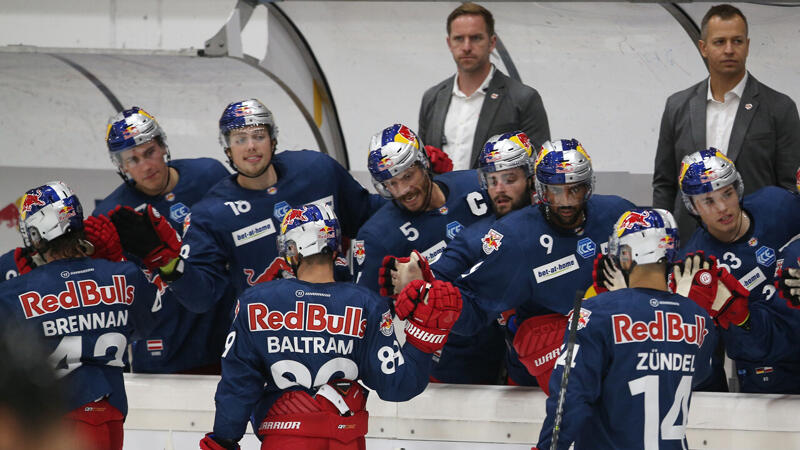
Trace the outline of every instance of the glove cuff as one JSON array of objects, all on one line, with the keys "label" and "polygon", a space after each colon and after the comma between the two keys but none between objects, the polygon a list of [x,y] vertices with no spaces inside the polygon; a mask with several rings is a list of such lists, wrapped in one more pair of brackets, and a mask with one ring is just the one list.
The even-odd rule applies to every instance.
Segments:
[{"label": "glove cuff", "polygon": [[173,259],[164,266],[163,266],[158,269],[162,279],[166,282],[171,282],[176,280],[182,276],[184,272],[185,267],[185,263],[182,258],[178,257]]},{"label": "glove cuff", "polygon": [[428,353],[433,353],[442,349],[446,342],[450,329],[445,330],[436,328],[429,328],[413,323],[413,320],[407,320],[405,327],[406,341],[410,343],[419,350]]}]

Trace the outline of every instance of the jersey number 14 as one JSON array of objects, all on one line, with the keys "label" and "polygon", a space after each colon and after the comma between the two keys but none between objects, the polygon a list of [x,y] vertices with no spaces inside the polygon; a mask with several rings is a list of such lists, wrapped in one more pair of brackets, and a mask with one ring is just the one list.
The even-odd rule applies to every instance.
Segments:
[{"label": "jersey number 14", "polygon": [[[645,450],[657,450],[659,446],[659,431],[662,440],[684,440],[688,418],[689,401],[691,390],[692,376],[683,376],[674,394],[673,403],[662,420],[659,416],[660,403],[659,398],[659,375],[648,375],[627,382],[632,396],[644,394],[644,423],[643,438]],[[676,425],[679,412],[681,416],[681,423]]]}]

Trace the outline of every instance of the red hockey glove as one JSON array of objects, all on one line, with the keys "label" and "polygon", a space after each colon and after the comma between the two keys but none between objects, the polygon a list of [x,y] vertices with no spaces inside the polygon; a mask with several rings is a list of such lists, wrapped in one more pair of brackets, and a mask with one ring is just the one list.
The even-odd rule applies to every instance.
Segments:
[{"label": "red hockey glove", "polygon": [[449,156],[442,150],[431,145],[426,145],[425,149],[428,155],[431,165],[432,171],[437,174],[442,174],[453,170],[453,163]]},{"label": "red hockey glove", "polygon": [[427,261],[417,250],[413,250],[410,257],[400,258],[390,255],[385,256],[382,262],[382,266],[379,270],[379,277],[380,295],[395,298],[404,287],[412,280],[424,280],[431,283],[435,279]]},{"label": "red hockey glove", "polygon": [[715,318],[718,324],[727,330],[731,323],[744,328],[749,318],[749,311],[748,298],[750,293],[726,268],[718,268],[718,283],[717,292],[712,305],[710,315]]},{"label": "red hockey glove", "polygon": [[398,296],[394,306],[399,318],[407,320],[405,328],[406,340],[420,350],[427,353],[433,353],[441,349],[446,342],[449,333],[459,316],[462,308],[462,301],[460,293],[452,284],[437,280],[430,283],[420,280],[414,280],[409,283]]},{"label": "red hockey glove", "polygon": [[25,247],[17,247],[14,252],[14,258],[19,276],[27,273],[39,266],[45,264],[44,259],[35,250]]},{"label": "red hockey glove", "polygon": [[535,316],[528,319],[523,322],[513,340],[513,345],[519,356],[520,361],[537,380],[539,385],[546,395],[549,395],[549,379],[559,355],[568,323],[566,316],[554,313],[542,316]]},{"label": "red hockey glove", "polygon": [[90,216],[84,220],[84,229],[87,240],[94,246],[94,253],[90,256],[95,259],[100,258],[115,261],[119,261],[123,260],[122,249],[119,236],[116,229],[110,219],[102,214],[98,216]]},{"label": "red hockey glove", "polygon": [[610,291],[626,288],[627,284],[625,277],[622,271],[617,265],[613,259],[607,255],[601,253],[596,256],[592,273],[593,277],[593,286],[597,294]]},{"label": "red hockey glove", "polygon": [[224,439],[218,438],[212,433],[207,433],[198,445],[201,450],[239,450],[240,446],[235,441],[228,439]]},{"label": "red hockey glove", "polygon": [[779,271],[776,275],[777,278],[774,284],[778,291],[780,297],[786,300],[788,306],[796,309],[800,309],[800,269],[796,268],[787,268]]},{"label": "red hockey glove", "polygon": [[181,243],[181,239],[177,232],[172,228],[167,220],[158,213],[152,206],[148,204],[146,213],[140,213],[127,206],[119,206],[114,210],[109,212],[109,216],[118,232],[121,244],[124,250],[129,252],[140,258],[145,266],[154,270],[169,264],[179,257]]}]

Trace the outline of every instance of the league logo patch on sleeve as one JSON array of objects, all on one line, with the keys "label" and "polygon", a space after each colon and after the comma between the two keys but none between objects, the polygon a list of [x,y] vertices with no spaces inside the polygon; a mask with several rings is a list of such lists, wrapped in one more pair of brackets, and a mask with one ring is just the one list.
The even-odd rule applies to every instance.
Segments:
[{"label": "league logo patch on sleeve", "polygon": [[482,248],[485,254],[489,255],[494,251],[499,249],[503,235],[500,233],[492,229],[490,229],[482,239]]},{"label": "league logo patch on sleeve", "polygon": [[383,313],[381,320],[380,327],[380,332],[385,336],[391,336],[394,332],[392,317],[391,312],[387,310],[387,311]]}]

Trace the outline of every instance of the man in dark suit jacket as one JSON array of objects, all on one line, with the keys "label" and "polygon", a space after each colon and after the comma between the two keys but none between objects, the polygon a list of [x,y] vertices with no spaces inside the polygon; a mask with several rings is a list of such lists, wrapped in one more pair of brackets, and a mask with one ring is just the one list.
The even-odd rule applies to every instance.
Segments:
[{"label": "man in dark suit jacket", "polygon": [[[708,62],[709,78],[668,98],[662,119],[653,175],[653,206],[674,211],[681,230],[681,238],[688,238],[695,227],[679,195],[678,178],[682,158],[688,154],[710,147],[717,147],[733,161],[741,174],[746,195],[768,185],[777,185],[795,190],[795,173],[800,163],[800,120],[795,103],[787,96],[766,86],[747,73],[745,65],[749,44],[746,19],[738,9],[729,5],[719,5],[711,8],[703,19],[699,46],[701,53]],[[735,107],[738,100],[738,107],[724,111],[725,107]]]},{"label": "man in dark suit jacket", "polygon": [[443,149],[453,161],[457,170],[477,167],[477,157],[481,149],[490,136],[516,130],[525,131],[537,151],[545,140],[550,140],[549,126],[541,97],[536,90],[510,78],[495,68],[489,61],[489,55],[495,47],[494,19],[488,10],[473,3],[465,3],[458,7],[447,18],[447,42],[457,66],[457,74],[439,83],[426,91],[421,102],[419,122],[419,135],[423,143]]}]

